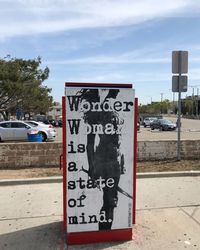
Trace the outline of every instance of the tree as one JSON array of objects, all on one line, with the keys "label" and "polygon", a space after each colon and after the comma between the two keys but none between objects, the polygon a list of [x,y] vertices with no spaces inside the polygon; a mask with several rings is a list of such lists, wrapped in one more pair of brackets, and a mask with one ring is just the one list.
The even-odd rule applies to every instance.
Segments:
[{"label": "tree", "polygon": [[187,99],[187,98],[183,100],[182,103],[182,112],[185,116],[185,114],[189,115],[193,115],[193,111],[194,107],[193,104],[193,100],[191,99]]},{"label": "tree", "polygon": [[144,105],[140,104],[138,109],[139,111],[139,113],[147,114],[151,115],[149,114],[159,115],[161,113],[167,113],[169,109],[171,109],[173,104],[168,100],[167,99],[161,102],[153,102],[150,104]]},{"label": "tree", "polygon": [[41,84],[49,77],[49,68],[47,67],[44,69],[39,68],[41,63],[41,58],[39,57],[35,59],[29,60],[19,59],[8,56],[6,58],[0,59],[0,112],[3,116],[5,120],[8,119],[8,115],[10,112],[23,111],[24,113],[28,113],[32,112],[36,113],[47,112],[49,107],[52,105],[52,97],[49,95],[52,90]]}]

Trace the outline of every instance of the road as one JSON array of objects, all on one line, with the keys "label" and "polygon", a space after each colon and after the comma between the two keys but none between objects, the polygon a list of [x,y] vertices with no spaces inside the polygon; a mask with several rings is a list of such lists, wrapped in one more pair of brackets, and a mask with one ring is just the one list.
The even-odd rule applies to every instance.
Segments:
[{"label": "road", "polygon": [[[139,132],[138,133],[138,141],[159,140],[177,140],[177,131],[161,131],[157,130],[151,131],[150,127],[145,128],[141,126],[141,128]],[[195,120],[182,118],[181,121],[181,140],[200,140],[200,120]],[[56,142],[57,141],[62,141],[62,128],[56,128],[57,134]],[[173,117],[164,117],[176,123],[177,118]]]}]

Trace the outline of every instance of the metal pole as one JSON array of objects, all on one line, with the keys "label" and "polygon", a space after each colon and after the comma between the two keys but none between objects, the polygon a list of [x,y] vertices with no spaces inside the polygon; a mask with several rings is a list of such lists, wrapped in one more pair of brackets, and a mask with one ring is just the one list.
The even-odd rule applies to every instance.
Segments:
[{"label": "metal pole", "polygon": [[196,112],[196,117],[198,117],[198,87],[197,90],[197,96],[195,97],[196,101],[195,99]]},{"label": "metal pole", "polygon": [[173,112],[175,115],[175,93],[173,91]]},{"label": "metal pole", "polygon": [[178,129],[177,146],[177,160],[180,161],[181,159],[180,147],[181,145],[180,146],[181,138],[181,129],[180,131],[181,123],[181,63],[182,65],[181,51],[179,51],[179,84],[178,101],[178,119],[177,121]]},{"label": "metal pole", "polygon": [[163,100],[163,94],[165,93],[160,93],[161,97],[161,103]]},{"label": "metal pole", "polygon": [[197,88],[197,116],[199,119],[199,88]]},{"label": "metal pole", "polygon": [[165,93],[160,93],[161,95],[161,110],[160,111],[162,115],[162,107],[163,95]]},{"label": "metal pole", "polygon": [[194,87],[193,87],[192,100],[192,117],[194,114]]}]

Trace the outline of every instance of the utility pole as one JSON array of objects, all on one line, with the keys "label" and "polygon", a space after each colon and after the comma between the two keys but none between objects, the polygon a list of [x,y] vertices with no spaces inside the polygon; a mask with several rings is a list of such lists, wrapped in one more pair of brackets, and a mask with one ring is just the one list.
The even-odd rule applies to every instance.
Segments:
[{"label": "utility pole", "polygon": [[192,87],[193,91],[192,92],[192,117],[194,114],[194,87]]},{"label": "utility pole", "polygon": [[161,103],[163,100],[163,94],[165,93],[160,93],[161,97]]},{"label": "utility pole", "polygon": [[164,93],[160,93],[161,97],[161,111],[160,109],[161,115],[163,110],[162,109],[163,96]]},{"label": "utility pole", "polygon": [[197,116],[199,119],[199,88],[197,88]]},{"label": "utility pole", "polygon": [[[173,109],[174,110],[172,110],[175,115],[175,92],[173,92],[172,103],[173,107],[172,105]],[[172,89],[168,89],[171,91],[172,91]]]},{"label": "utility pole", "polygon": [[[197,117],[199,113],[198,110],[198,104],[199,94],[199,90],[198,86],[200,86],[200,85],[193,85],[195,86],[190,86],[188,87],[192,88],[192,116],[194,116],[194,109]],[[197,95],[195,98],[195,87],[197,90]]]}]

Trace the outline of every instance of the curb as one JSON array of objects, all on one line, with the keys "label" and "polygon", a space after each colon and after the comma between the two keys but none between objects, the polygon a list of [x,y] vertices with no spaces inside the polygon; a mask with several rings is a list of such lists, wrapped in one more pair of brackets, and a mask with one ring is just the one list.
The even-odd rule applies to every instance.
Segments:
[{"label": "curb", "polygon": [[[0,180],[0,186],[20,185],[40,184],[58,183],[62,183],[63,177],[61,176],[57,176],[55,177],[49,177],[37,178],[17,179],[6,179]],[[175,172],[153,172],[141,173],[137,173],[136,179],[154,178],[159,178],[178,177],[183,177],[200,176],[200,171],[177,171]]]},{"label": "curb", "polygon": [[196,176],[200,176],[200,171],[174,171],[170,172],[153,172],[141,173],[137,173],[137,179],[148,178],[159,178],[176,177],[187,177]]},{"label": "curb", "polygon": [[51,177],[35,178],[19,179],[6,179],[0,180],[0,186],[17,185],[25,185],[29,184],[27,185],[34,184],[40,184],[57,183],[62,183],[62,180],[63,178],[59,176],[55,177]]}]

